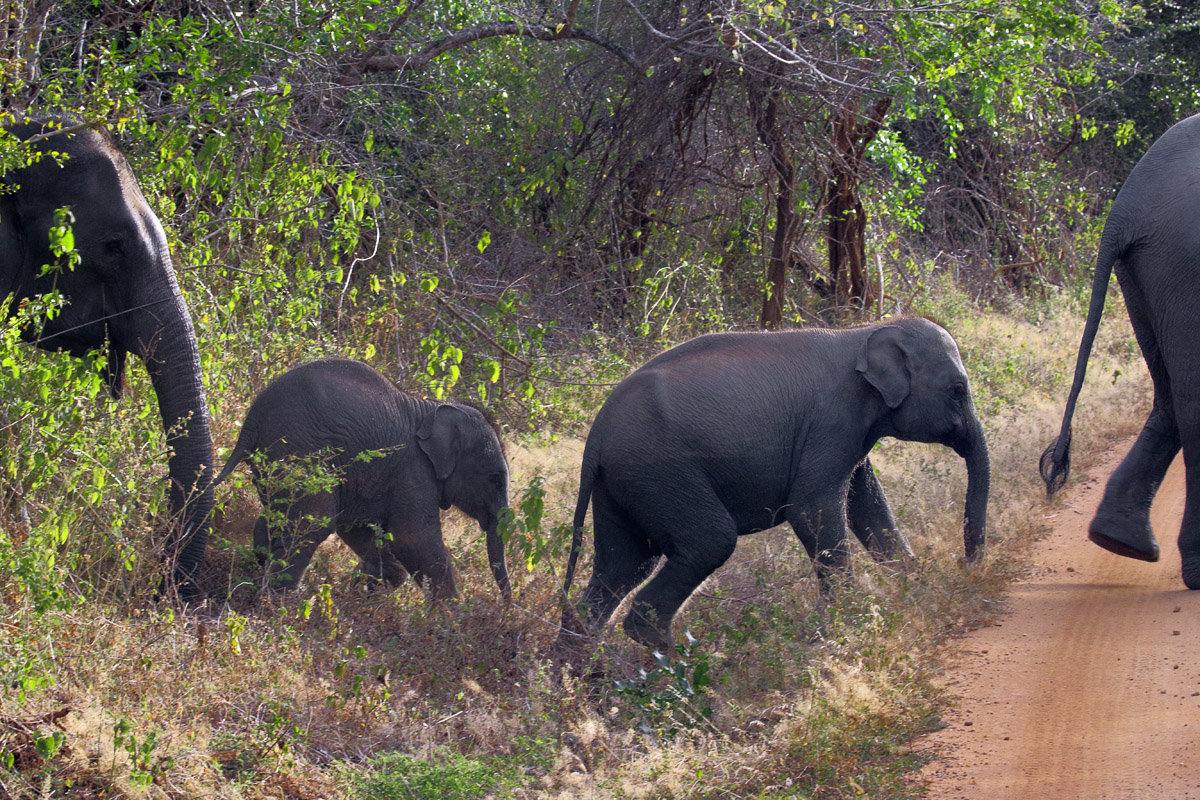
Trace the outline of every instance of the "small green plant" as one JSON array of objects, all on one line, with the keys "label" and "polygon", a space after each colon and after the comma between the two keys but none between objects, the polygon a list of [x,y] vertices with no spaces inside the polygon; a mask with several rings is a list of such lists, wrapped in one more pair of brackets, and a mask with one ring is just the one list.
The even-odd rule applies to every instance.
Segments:
[{"label": "small green plant", "polygon": [[545,514],[545,497],[544,478],[538,475],[533,477],[523,491],[516,510],[509,508],[501,510],[498,529],[508,551],[520,554],[525,563],[527,571],[532,572],[536,566],[544,562],[551,564],[563,563],[572,535],[572,525],[564,523],[545,529],[543,525]]},{"label": "small green plant", "polygon": [[174,758],[168,755],[156,755],[155,752],[161,743],[160,732],[156,729],[150,731],[143,737],[137,736],[132,723],[125,719],[120,719],[114,726],[113,744],[115,752],[122,750],[129,756],[130,780],[135,786],[147,787],[157,782],[174,767]]},{"label": "small green plant", "polygon": [[714,682],[710,655],[700,643],[686,628],[683,632],[686,641],[675,646],[676,658],[655,650],[653,657],[657,666],[649,670],[641,666],[635,679],[613,681],[615,693],[627,702],[632,719],[643,733],[672,738],[682,730],[696,729],[708,723],[714,712],[709,694]]},{"label": "small green plant", "polygon": [[503,790],[517,785],[522,780],[517,768],[499,759],[474,759],[446,749],[427,757],[396,753],[378,757],[372,761],[372,771],[359,783],[357,796],[365,800],[473,800],[487,796],[505,796]]}]

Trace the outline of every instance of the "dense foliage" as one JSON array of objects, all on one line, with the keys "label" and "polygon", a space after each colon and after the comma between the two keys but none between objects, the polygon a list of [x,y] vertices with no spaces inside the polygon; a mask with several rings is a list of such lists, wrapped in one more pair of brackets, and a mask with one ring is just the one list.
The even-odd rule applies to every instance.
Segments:
[{"label": "dense foliage", "polygon": [[[1009,333],[1005,352],[976,319],[989,306],[1045,322],[1085,284],[1104,209],[1138,154],[1175,120],[1200,109],[1200,12],[1184,1],[1141,7],[1124,0],[882,0],[734,0],[531,3],[350,0],[29,0],[10,4],[0,32],[0,104],[6,117],[61,110],[107,126],[119,137],[168,236],[199,339],[217,446],[227,452],[247,404],[266,381],[294,362],[332,353],[365,359],[414,392],[476,400],[495,409],[510,435],[571,436],[588,420],[611,383],[656,347],[706,330],[837,322],[882,314],[921,313],[962,323],[964,352],[992,425],[1009,424],[1029,398],[1057,391],[1059,368]],[[245,486],[220,495],[209,596],[213,616],[197,622],[151,602],[166,493],[155,397],[141,368],[131,368],[132,399],[108,401],[96,363],[45,355],[17,342],[20,325],[55,307],[48,296],[0,329],[0,408],[8,417],[0,516],[0,677],[10,690],[0,712],[0,794],[89,791],[98,796],[241,796],[328,797],[334,783],[367,797],[502,796],[573,790],[570,776],[607,773],[612,796],[711,796],[700,773],[707,736],[741,759],[716,767],[740,795],[851,797],[865,781],[875,796],[902,796],[903,736],[930,723],[935,694],[920,675],[912,635],[940,636],[963,620],[915,623],[896,604],[929,603],[916,617],[979,604],[981,589],[950,569],[931,568],[941,584],[850,597],[821,616],[795,588],[804,564],[777,568],[769,552],[734,578],[732,613],[719,587],[697,614],[709,636],[642,665],[625,642],[612,645],[596,686],[556,688],[539,654],[566,536],[553,519],[574,487],[543,488],[541,469],[516,470],[510,557],[525,560],[524,617],[471,593],[460,618],[423,606],[415,591],[390,602],[330,582],[297,599],[259,599],[243,532],[257,510]],[[71,772],[62,764],[98,731],[105,763]],[[922,455],[910,467],[921,479],[950,480]],[[66,707],[88,718],[90,735],[62,727]],[[0,168],[16,166],[24,153],[0,137]],[[1133,358],[1129,337],[1116,336],[1107,356]],[[872,700],[828,688],[855,682]],[[474,553],[462,570],[480,574],[484,556]],[[222,701],[192,718],[194,703]],[[70,254],[69,219],[58,244]],[[165,701],[150,684],[179,690]]]}]

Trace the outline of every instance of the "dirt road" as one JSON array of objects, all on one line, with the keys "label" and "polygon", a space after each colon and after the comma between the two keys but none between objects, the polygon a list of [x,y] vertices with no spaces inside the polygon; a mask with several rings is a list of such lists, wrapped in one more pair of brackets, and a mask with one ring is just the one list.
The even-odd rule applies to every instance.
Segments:
[{"label": "dirt road", "polygon": [[1054,532],[1036,546],[1034,574],[1011,590],[1007,616],[997,625],[974,632],[963,641],[946,680],[960,701],[946,716],[947,727],[921,744],[939,755],[925,770],[931,800],[1200,800],[1200,593],[1183,589],[1176,543],[1185,493],[1182,458],[1174,464],[1156,499],[1152,520],[1164,559],[1152,565],[1111,555],[1088,541],[1085,532],[1110,474],[1131,443],[1119,443],[1107,459],[1088,471],[1091,479],[1071,485],[1062,505],[1049,512]]}]

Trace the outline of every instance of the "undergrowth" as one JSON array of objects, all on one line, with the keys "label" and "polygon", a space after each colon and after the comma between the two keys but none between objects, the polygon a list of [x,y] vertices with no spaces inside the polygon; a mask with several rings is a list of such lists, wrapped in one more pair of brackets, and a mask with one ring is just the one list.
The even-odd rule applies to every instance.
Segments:
[{"label": "undergrowth", "polygon": [[[904,569],[855,555],[855,577],[826,600],[819,599],[810,563],[788,529],[743,538],[734,556],[683,609],[676,651],[652,655],[612,629],[583,673],[559,670],[551,658],[582,442],[568,420],[587,419],[608,382],[637,359],[571,358],[571,373],[596,384],[553,389],[553,403],[575,406],[547,436],[508,436],[514,510],[505,525],[515,602],[506,607],[493,587],[478,526],[452,512],[445,519],[463,596],[457,604],[430,605],[412,585],[388,592],[357,578],[349,551],[335,540],[321,548],[301,589],[294,593],[262,591],[262,569],[249,548],[258,501],[244,473],[221,488],[200,603],[186,608],[154,603],[156,536],[165,507],[153,392],[135,370],[130,401],[104,400],[92,366],[15,347],[0,380],[16,435],[4,455],[8,477],[24,476],[0,537],[0,670],[9,689],[0,701],[0,792],[12,797],[435,798],[899,798],[920,796],[915,736],[938,727],[940,656],[947,640],[1000,614],[1005,584],[1021,573],[1046,511],[1036,457],[1057,431],[1079,327],[1078,308],[987,314],[964,302],[940,319],[958,338],[991,445],[993,481],[987,558],[968,569],[959,565],[965,473],[959,458],[943,448],[886,441],[872,457],[917,559]],[[1109,309],[1075,426],[1076,463],[1138,427],[1150,390],[1121,309]],[[231,446],[239,414],[270,372],[240,373],[236,359],[213,357],[216,444]]]}]

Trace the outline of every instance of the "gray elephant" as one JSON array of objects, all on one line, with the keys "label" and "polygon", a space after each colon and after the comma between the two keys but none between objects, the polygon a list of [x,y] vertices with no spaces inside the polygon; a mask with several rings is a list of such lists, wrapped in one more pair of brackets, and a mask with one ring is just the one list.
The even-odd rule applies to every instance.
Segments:
[{"label": "gray elephant", "polygon": [[1200,590],[1200,323],[1196,308],[1200,305],[1200,118],[1198,114],[1176,124],[1155,142],[1135,166],[1116,197],[1103,230],[1093,280],[1091,300],[1059,438],[1042,454],[1040,470],[1050,496],[1065,484],[1070,465],[1071,422],[1102,313],[1111,273],[1115,270],[1140,349],[1151,374],[1154,394],[1152,409],[1138,439],[1110,479],[1089,530],[1089,539],[1115,554],[1155,562],[1160,553],[1148,519],[1152,500],[1172,461],[1182,446],[1186,464],[1186,502],[1178,544],[1182,559],[1182,575],[1187,588]]},{"label": "gray elephant", "polygon": [[[208,412],[193,325],[177,285],[164,231],[144,198],[128,164],[109,134],[64,117],[26,120],[6,128],[40,158],[0,177],[0,300],[11,295],[10,313],[22,300],[56,290],[68,301],[60,313],[38,328],[23,331],[23,338],[41,348],[81,356],[107,347],[106,383],[114,397],[120,396],[127,352],[140,356],[150,375],[171,454],[168,463],[172,525],[165,553],[169,577],[185,596],[194,589],[191,579],[204,557],[212,501],[211,480],[212,454]],[[74,268],[42,269],[57,262],[48,237],[58,209],[66,207],[74,216],[72,230],[80,261]]]},{"label": "gray elephant", "polygon": [[[496,430],[480,411],[472,407],[417,398],[401,392],[380,373],[362,362],[333,358],[299,365],[271,382],[252,403],[234,449],[215,482],[221,484],[241,461],[248,459],[264,510],[255,527],[254,546],[270,553],[275,585],[294,589],[319,545],[335,530],[360,559],[364,573],[399,586],[408,575],[427,583],[434,600],[458,595],[452,563],[443,542],[439,510],[455,506],[479,522],[486,535],[488,558],[496,582],[507,601],[512,597],[502,541],[497,527],[500,510],[508,506],[508,468]],[[332,471],[323,482],[308,475],[282,472],[289,462]]]},{"label": "gray elephant", "polygon": [[662,569],[636,594],[623,628],[636,641],[657,648],[669,647],[673,617],[692,592],[733,553],[738,537],[788,521],[812,559],[823,587],[848,562],[846,523],[874,556],[883,559],[911,552],[898,530],[867,453],[882,436],[948,445],[965,459],[968,473],[964,533],[967,559],[978,559],[983,551],[990,469],[986,442],[955,342],[944,329],[924,319],[902,319],[884,324],[838,330],[808,329],[774,333],[730,333],[702,336],[662,353],[621,381],[601,408],[586,440],[574,523],[575,534],[564,583],[564,596],[570,588],[589,499],[593,504],[594,570],[583,596],[586,619],[578,622],[569,606],[564,615],[565,636],[602,627],[624,596],[649,577],[663,555]]}]

